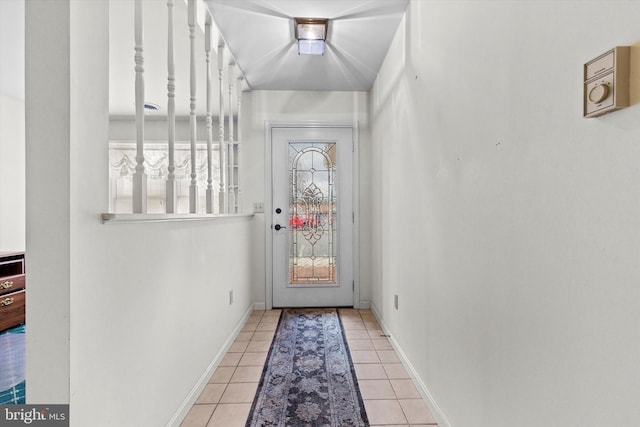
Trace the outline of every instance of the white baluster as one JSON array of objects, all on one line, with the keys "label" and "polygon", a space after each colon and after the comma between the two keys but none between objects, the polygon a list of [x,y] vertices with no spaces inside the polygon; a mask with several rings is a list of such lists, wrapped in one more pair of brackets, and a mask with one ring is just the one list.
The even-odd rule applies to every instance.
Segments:
[{"label": "white baluster", "polygon": [[219,189],[219,214],[225,213],[225,171],[226,167],[224,133],[224,93],[223,70],[224,48],[224,44],[220,43],[218,47],[218,57],[219,89],[220,98],[219,99],[219,156],[220,166]]},{"label": "white baluster", "polygon": [[136,122],[136,166],[133,178],[133,200],[132,209],[133,213],[146,213],[147,209],[147,185],[144,164],[144,77],[143,36],[142,0],[136,0],[134,8],[135,59],[135,100]]},{"label": "white baluster", "polygon": [[175,176],[175,81],[174,46],[174,32],[173,11],[174,5],[173,0],[168,0],[167,4],[168,10],[168,43],[167,54],[168,58],[167,62],[168,68],[168,82],[167,86],[168,92],[168,166],[168,176],[166,184],[166,213],[176,213],[177,197],[177,190]]},{"label": "white baluster", "polygon": [[228,68],[229,107],[228,128],[229,128],[228,135],[229,139],[228,140],[227,151],[228,155],[227,162],[228,173],[227,186],[228,209],[226,210],[230,213],[235,213],[235,195],[234,180],[235,182],[234,163],[235,158],[234,153],[234,138],[233,89],[234,86],[233,81],[233,71],[235,63],[234,61],[230,61]]},{"label": "white baluster", "polygon": [[237,78],[237,83],[236,87],[237,91],[237,121],[236,144],[236,148],[235,153],[236,157],[235,161],[236,165],[235,185],[236,193],[236,213],[241,213],[243,208],[242,203],[242,193],[240,185],[240,145],[242,140],[241,137],[241,118],[242,96],[242,83],[244,79],[241,75]]},{"label": "white baluster", "polygon": [[196,79],[195,56],[195,41],[196,11],[196,0],[188,0],[188,20],[190,43],[190,131],[191,165],[191,178],[189,190],[189,213],[197,213],[197,183],[196,160]]},{"label": "white baluster", "polygon": [[210,65],[211,49],[211,16],[208,14],[205,26],[205,45],[206,67],[206,120],[207,142],[207,178],[206,201],[206,211],[209,215],[214,212],[213,207],[213,177],[212,138],[212,125],[211,102],[211,69]]}]

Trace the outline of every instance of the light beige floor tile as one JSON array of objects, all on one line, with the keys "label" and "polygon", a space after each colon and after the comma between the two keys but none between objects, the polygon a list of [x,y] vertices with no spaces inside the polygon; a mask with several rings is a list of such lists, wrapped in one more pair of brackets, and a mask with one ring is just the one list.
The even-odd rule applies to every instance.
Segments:
[{"label": "light beige floor tile", "polygon": [[379,358],[381,362],[386,363],[402,363],[394,350],[380,350],[377,352]]},{"label": "light beige floor tile", "polygon": [[357,380],[374,379],[388,379],[382,365],[380,364],[354,364]]},{"label": "light beige floor tile", "polygon": [[279,316],[266,316],[261,319],[261,323],[273,323],[277,324],[279,320]]},{"label": "light beige floor tile", "polygon": [[377,323],[377,320],[373,314],[369,312],[370,313],[361,313],[361,317],[363,321],[367,322],[372,321],[376,321]]},{"label": "light beige floor tile", "polygon": [[263,370],[263,366],[239,366],[236,370],[231,378],[230,383],[246,382],[259,382]]},{"label": "light beige floor tile", "polygon": [[256,331],[275,331],[277,326],[277,323],[273,322],[262,322],[258,324]]},{"label": "light beige floor tile", "polygon": [[367,339],[363,339],[365,340],[348,340],[348,344],[349,348],[350,351],[359,350],[374,350],[373,344],[371,340]]},{"label": "light beige floor tile", "polygon": [[394,363],[388,364],[383,364],[385,372],[387,373],[388,378],[393,379],[406,379],[410,378],[410,377],[403,365],[400,363]]},{"label": "light beige floor tile", "polygon": [[252,341],[267,341],[271,342],[273,339],[275,331],[262,331],[258,332],[255,332],[252,338]]},{"label": "light beige floor tile", "polygon": [[376,351],[370,350],[362,350],[364,351],[356,350],[351,350],[351,356],[354,364],[367,363],[380,363],[380,360],[378,356]]},{"label": "light beige floor tile", "polygon": [[264,366],[267,356],[267,352],[247,352],[243,354],[238,366]]},{"label": "light beige floor tile", "polygon": [[239,341],[232,343],[228,351],[228,353],[234,353],[238,352],[241,353],[245,351],[249,343],[248,341]]},{"label": "light beige floor tile", "polygon": [[385,333],[380,329],[372,329],[367,331],[369,335],[370,338],[374,340],[385,338],[386,338]]},{"label": "light beige floor tile", "polygon": [[357,339],[370,339],[368,332],[365,330],[345,330],[345,334],[348,340]]},{"label": "light beige floor tile", "polygon": [[400,399],[399,402],[409,423],[412,424],[428,424],[436,422],[425,403],[422,399]]},{"label": "light beige floor tile", "polygon": [[210,383],[228,383],[233,375],[236,369],[235,367],[218,367],[214,372],[209,382]]},{"label": "light beige floor tile", "polygon": [[258,385],[258,382],[252,382],[250,383],[230,383],[227,387],[219,402],[222,403],[252,403],[254,399]]},{"label": "light beige floor tile", "polygon": [[228,366],[226,367],[233,366],[233,367],[237,366],[243,354],[243,353],[238,352],[236,353],[226,353],[219,366]]},{"label": "light beige floor tile", "polygon": [[417,399],[421,398],[421,396],[411,379],[392,379],[390,382],[398,399]]},{"label": "light beige floor tile", "polygon": [[268,351],[271,345],[271,341],[254,341],[250,342],[245,351],[246,352],[264,352]]},{"label": "light beige floor tile", "polygon": [[343,322],[343,326],[345,331],[350,330],[362,330],[366,329],[365,325],[362,321],[358,320],[350,321],[352,320],[344,320]]},{"label": "light beige floor tile", "polygon": [[339,315],[343,316],[344,315],[360,315],[360,313],[357,309],[349,308],[340,308],[342,309],[338,309],[338,311]]},{"label": "light beige floor tile", "polygon": [[206,427],[207,424],[216,407],[216,404],[211,405],[205,404],[203,405],[194,405],[180,425],[180,427]]},{"label": "light beige floor tile", "polygon": [[383,338],[381,339],[372,339],[373,344],[375,349],[378,350],[392,350],[393,348],[388,339],[387,338]]},{"label": "light beige floor tile", "polygon": [[195,404],[217,404],[224,392],[227,385],[226,383],[211,383],[207,384]]},{"label": "light beige floor tile", "polygon": [[254,332],[256,329],[258,325],[258,322],[249,322],[245,323],[241,330],[241,332]]},{"label": "light beige floor tile", "polygon": [[253,335],[253,332],[239,332],[237,338],[236,336],[235,342],[239,342],[250,341]]},{"label": "light beige floor tile", "polygon": [[262,320],[263,316],[262,314],[253,314],[249,316],[249,318],[245,321],[247,322],[251,322],[251,323],[255,322],[259,322]]},{"label": "light beige floor tile", "polygon": [[402,409],[397,400],[364,400],[365,408],[370,424],[374,425],[377,424],[408,424]]},{"label": "light beige floor tile", "polygon": [[266,317],[280,317],[282,310],[280,309],[272,309],[274,310],[269,310],[264,312],[264,314],[263,318]]},{"label": "light beige floor tile", "polygon": [[349,312],[345,313],[341,312],[339,315],[340,315],[341,320],[362,320],[362,319],[359,313],[355,312]]},{"label": "light beige floor tile", "polygon": [[251,403],[235,403],[231,404],[219,404],[216,408],[207,426],[208,427],[244,427],[251,407]]},{"label": "light beige floor tile", "polygon": [[347,317],[341,320],[344,327],[344,329],[364,329],[364,323],[361,319],[360,317]]},{"label": "light beige floor tile", "polygon": [[372,399],[395,399],[396,396],[389,380],[359,380],[358,383],[362,396],[363,400]]},{"label": "light beige floor tile", "polygon": [[381,330],[380,325],[375,321],[364,321],[363,323],[366,329],[369,330]]},{"label": "light beige floor tile", "polygon": [[263,314],[267,311],[265,310],[253,310],[251,315],[265,315]]}]

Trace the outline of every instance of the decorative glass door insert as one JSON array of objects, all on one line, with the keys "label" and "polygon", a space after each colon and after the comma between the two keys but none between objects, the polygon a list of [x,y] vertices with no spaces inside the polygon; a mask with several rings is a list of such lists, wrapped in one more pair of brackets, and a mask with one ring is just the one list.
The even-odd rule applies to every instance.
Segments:
[{"label": "decorative glass door insert", "polygon": [[289,237],[290,241],[289,270],[291,286],[318,285],[337,285],[336,273],[337,262],[336,249],[337,223],[336,208],[336,142],[290,142],[288,150],[289,188]]}]

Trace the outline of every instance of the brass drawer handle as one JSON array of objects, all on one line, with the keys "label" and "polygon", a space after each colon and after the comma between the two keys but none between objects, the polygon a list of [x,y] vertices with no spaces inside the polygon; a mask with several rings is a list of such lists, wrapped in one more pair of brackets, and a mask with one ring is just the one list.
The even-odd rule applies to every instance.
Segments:
[{"label": "brass drawer handle", "polygon": [[14,298],[10,297],[5,299],[1,301],[0,302],[0,306],[8,306],[14,303]]},{"label": "brass drawer handle", "polygon": [[12,287],[14,283],[13,281],[6,281],[2,283],[0,283],[0,289],[4,290],[8,289]]}]

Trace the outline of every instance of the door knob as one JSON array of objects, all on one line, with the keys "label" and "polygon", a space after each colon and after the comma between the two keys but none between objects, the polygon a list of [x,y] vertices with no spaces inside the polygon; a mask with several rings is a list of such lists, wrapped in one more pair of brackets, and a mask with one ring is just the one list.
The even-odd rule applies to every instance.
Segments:
[{"label": "door knob", "polygon": [[281,229],[287,228],[286,227],[279,225],[281,224],[276,224],[274,227],[276,231],[278,231]]}]

